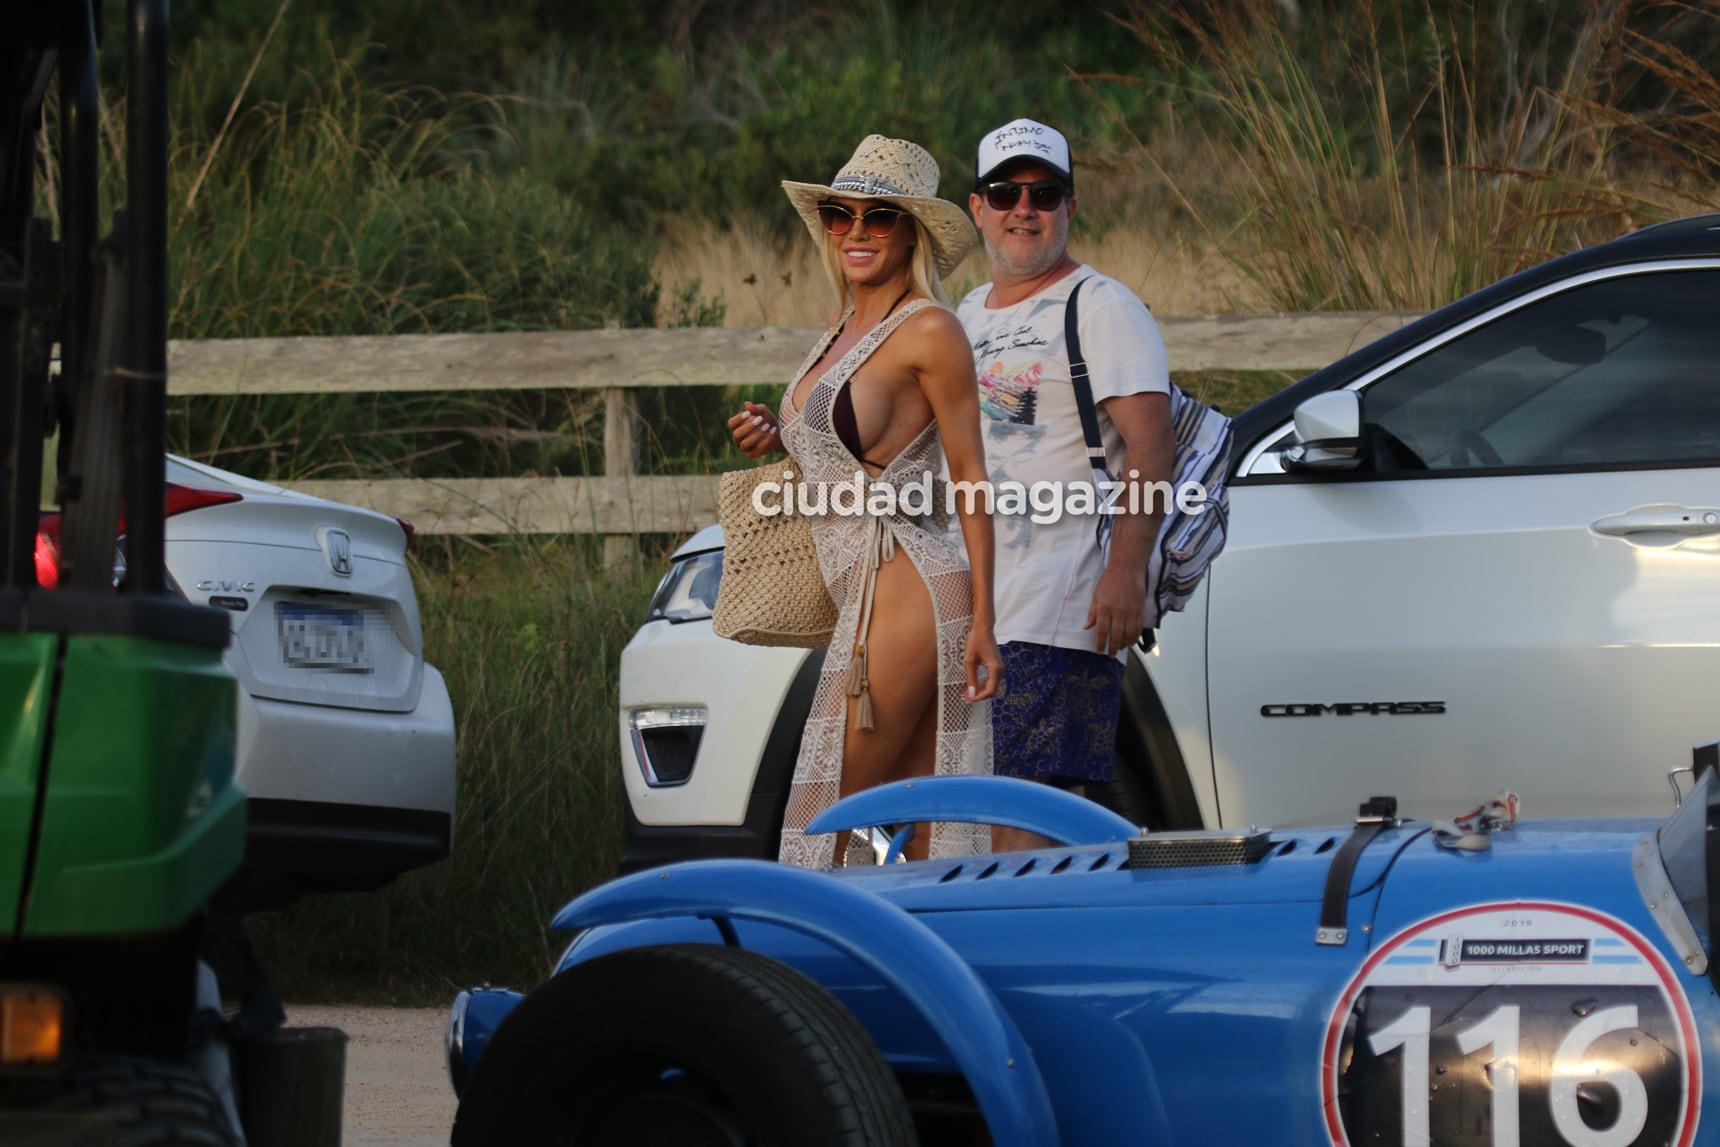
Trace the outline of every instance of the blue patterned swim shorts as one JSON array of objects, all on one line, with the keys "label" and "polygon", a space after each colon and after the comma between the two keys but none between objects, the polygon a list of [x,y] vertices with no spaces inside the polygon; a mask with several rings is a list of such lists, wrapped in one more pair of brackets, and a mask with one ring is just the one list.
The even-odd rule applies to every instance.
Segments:
[{"label": "blue patterned swim shorts", "polygon": [[1007,642],[1000,647],[1005,668],[998,695],[992,701],[995,774],[1033,779],[1045,776],[1060,787],[1111,781],[1122,683],[1126,666],[1115,658],[1097,653],[1022,642]]}]

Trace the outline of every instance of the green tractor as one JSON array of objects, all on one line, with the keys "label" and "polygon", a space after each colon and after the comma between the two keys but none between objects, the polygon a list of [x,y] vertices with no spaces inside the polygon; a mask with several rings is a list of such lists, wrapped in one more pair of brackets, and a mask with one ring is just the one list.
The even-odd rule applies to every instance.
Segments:
[{"label": "green tractor", "polygon": [[[0,1143],[223,1144],[243,1142],[221,1037],[227,1028],[206,959],[216,932],[243,928],[241,918],[210,908],[242,864],[245,798],[233,782],[236,683],[221,661],[230,631],[225,615],[171,593],[163,561],[167,275],[167,0],[129,0],[126,9],[126,200],[103,236],[98,205],[98,6],[74,1],[15,6],[0,44],[0,723]],[[38,577],[38,526],[44,499],[61,512],[56,577]],[[60,446],[45,459],[45,441],[57,428]],[[44,186],[56,201],[36,211]]]}]

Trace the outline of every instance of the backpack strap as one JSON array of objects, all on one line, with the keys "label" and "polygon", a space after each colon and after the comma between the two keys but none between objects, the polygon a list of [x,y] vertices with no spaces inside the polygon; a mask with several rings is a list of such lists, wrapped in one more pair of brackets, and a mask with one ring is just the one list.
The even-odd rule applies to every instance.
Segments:
[{"label": "backpack strap", "polygon": [[1081,349],[1078,331],[1078,295],[1087,280],[1083,279],[1073,289],[1066,305],[1065,324],[1065,342],[1072,385],[1091,466],[1095,474],[1108,476],[1108,460],[1104,451],[1086,362]]},{"label": "backpack strap", "polygon": [[[1065,322],[1065,347],[1070,369],[1070,377],[1096,490],[1104,488],[1097,483],[1109,480],[1108,460],[1103,445],[1086,362],[1081,349],[1078,331],[1078,295],[1087,280],[1083,279],[1072,290],[1066,305]],[[1108,515],[1099,515],[1096,525],[1096,538],[1102,549],[1108,542],[1112,523]]]},{"label": "backpack strap", "polygon": [[[1168,611],[1181,610],[1225,540],[1228,519],[1227,482],[1232,433],[1229,418],[1189,397],[1173,383],[1169,388],[1170,410],[1175,443],[1172,474],[1177,482],[1197,481],[1209,491],[1207,511],[1196,516],[1168,506],[1148,562],[1145,588],[1149,615],[1156,620]],[[1099,427],[1086,361],[1081,351],[1077,326],[1077,297],[1085,279],[1074,287],[1065,308],[1065,338],[1071,381],[1095,482],[1111,480]],[[1095,534],[1102,549],[1109,545],[1112,517],[1100,514]],[[1152,626],[1142,632],[1141,648],[1151,647]]]}]

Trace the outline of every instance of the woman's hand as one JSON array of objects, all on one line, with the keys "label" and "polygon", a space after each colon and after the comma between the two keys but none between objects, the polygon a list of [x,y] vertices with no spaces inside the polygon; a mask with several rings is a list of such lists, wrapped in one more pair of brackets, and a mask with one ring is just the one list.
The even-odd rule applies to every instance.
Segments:
[{"label": "woman's hand", "polygon": [[762,458],[784,450],[780,436],[779,427],[770,408],[762,404],[747,402],[743,411],[731,417],[728,423],[737,447],[750,458]]},{"label": "woman's hand", "polygon": [[[966,641],[963,657],[967,681],[966,699],[970,702],[985,700],[995,695],[1001,681],[1003,670],[1001,656],[991,625],[970,625]],[[983,681],[978,672],[982,666],[985,671]]]}]

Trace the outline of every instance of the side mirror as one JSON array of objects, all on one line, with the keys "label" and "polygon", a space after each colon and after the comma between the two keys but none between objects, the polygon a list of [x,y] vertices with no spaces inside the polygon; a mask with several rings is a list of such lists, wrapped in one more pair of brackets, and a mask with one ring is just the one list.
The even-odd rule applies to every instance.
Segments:
[{"label": "side mirror", "polygon": [[1285,470],[1302,472],[1354,470],[1361,465],[1362,414],[1360,393],[1352,390],[1337,390],[1315,396],[1301,403],[1294,411],[1294,442],[1284,450],[1282,458]]}]

